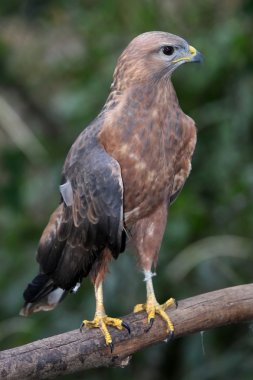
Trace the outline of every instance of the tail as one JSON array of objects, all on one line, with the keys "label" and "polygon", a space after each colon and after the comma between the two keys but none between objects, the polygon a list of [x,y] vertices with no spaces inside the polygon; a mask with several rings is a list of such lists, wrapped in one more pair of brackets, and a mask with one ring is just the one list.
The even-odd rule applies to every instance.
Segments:
[{"label": "tail", "polygon": [[[80,284],[82,276],[82,254],[78,255],[80,261],[72,259],[75,252],[72,254],[73,248],[66,244],[67,238],[71,230],[72,224],[68,222],[68,215],[64,220],[64,206],[62,202],[51,216],[47,226],[44,230],[38,248],[36,258],[40,265],[40,272],[28,285],[23,294],[25,303],[19,314],[26,317],[34,312],[51,310],[55,308],[61,300],[65,297],[68,292],[76,292]],[[59,238],[59,232],[60,228],[62,233],[63,237]],[[73,261],[77,264],[73,267]]]},{"label": "tail", "polygon": [[47,275],[42,273],[37,275],[28,285],[23,294],[25,301],[24,305],[19,314],[23,316],[27,316],[35,312],[42,311],[47,311],[51,310],[57,306],[59,302],[63,299],[66,294],[65,290],[61,288],[56,286],[51,278]]}]

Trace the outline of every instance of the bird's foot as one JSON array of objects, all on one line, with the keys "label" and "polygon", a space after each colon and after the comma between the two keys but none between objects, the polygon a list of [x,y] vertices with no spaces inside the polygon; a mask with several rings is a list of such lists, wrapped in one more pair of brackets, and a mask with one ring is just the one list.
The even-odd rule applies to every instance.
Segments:
[{"label": "bird's foot", "polygon": [[81,331],[82,331],[84,326],[88,328],[99,328],[101,331],[105,339],[106,345],[110,347],[111,353],[113,350],[113,343],[112,338],[108,330],[107,326],[111,326],[116,328],[121,331],[124,327],[128,332],[130,335],[130,328],[128,324],[122,320],[121,319],[108,317],[107,315],[102,315],[104,316],[95,316],[94,320],[92,321],[84,320],[81,325],[80,330]]},{"label": "bird's foot", "polygon": [[165,303],[161,305],[156,302],[148,302],[144,304],[137,304],[134,308],[134,313],[140,312],[145,310],[148,316],[148,322],[149,326],[146,330],[147,333],[150,330],[153,325],[155,319],[155,315],[157,314],[166,322],[167,326],[167,334],[168,332],[170,338],[173,338],[174,332],[174,326],[170,318],[166,312],[165,310],[172,305],[176,305],[177,308],[177,303],[175,299],[173,298],[169,298]]}]

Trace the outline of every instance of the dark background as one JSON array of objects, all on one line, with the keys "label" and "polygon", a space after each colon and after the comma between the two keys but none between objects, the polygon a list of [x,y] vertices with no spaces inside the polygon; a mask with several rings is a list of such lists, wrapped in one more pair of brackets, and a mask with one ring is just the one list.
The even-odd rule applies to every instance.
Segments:
[{"label": "dark background", "polygon": [[[253,56],[252,19],[253,1],[226,0],[185,1],[145,0],[109,1],[87,0],[31,1],[6,0],[0,2],[0,256],[0,348],[5,349],[77,328],[83,318],[93,318],[94,298],[92,286],[86,280],[77,295],[68,297],[54,312],[36,314],[26,319],[18,316],[24,287],[38,271],[34,257],[38,240],[51,212],[58,203],[60,175],[65,156],[77,135],[99,112],[108,94],[116,59],[128,42],[139,33],[152,30],[164,30],[184,37],[206,57],[204,65],[183,65],[172,77],[182,109],[196,120],[199,132],[192,173],[182,193],[170,211],[169,220],[160,255],[154,285],[160,303],[172,295],[178,299],[213,290],[252,281],[253,255],[252,251],[253,211],[253,163],[252,159],[253,127],[252,77]],[[135,354],[128,369],[100,369],[66,377],[72,379],[90,378],[131,379],[237,379],[252,380],[253,372],[252,348],[253,344],[252,325],[245,324],[208,331],[203,335],[204,355],[200,333],[166,344],[162,343]],[[123,254],[118,261],[112,263],[105,285],[105,302],[108,314],[119,316],[129,313],[135,304],[145,300],[145,290],[142,275],[135,266],[135,258],[130,254]]]}]

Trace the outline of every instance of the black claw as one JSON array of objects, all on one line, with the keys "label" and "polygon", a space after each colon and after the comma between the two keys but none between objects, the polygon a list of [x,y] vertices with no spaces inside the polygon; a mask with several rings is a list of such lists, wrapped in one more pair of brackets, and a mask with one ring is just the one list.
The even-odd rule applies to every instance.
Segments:
[{"label": "black claw", "polygon": [[168,335],[167,337],[164,341],[165,343],[169,343],[168,342],[173,340],[174,338],[174,331],[170,330]]},{"label": "black claw", "polygon": [[82,333],[84,325],[84,323],[82,322],[79,329],[81,333]]},{"label": "black claw", "polygon": [[129,335],[131,334],[131,330],[129,325],[127,324],[129,323],[127,323],[123,321],[122,321],[121,325],[128,331]]},{"label": "black claw", "polygon": [[167,340],[170,341],[172,341],[174,338],[174,331],[170,330]]},{"label": "black claw", "polygon": [[145,331],[147,333],[152,327],[154,322],[154,318],[151,318],[149,324],[149,325]]},{"label": "black claw", "polygon": [[176,309],[178,308],[178,303],[176,299],[174,299],[174,301]]},{"label": "black claw", "polygon": [[111,353],[112,354],[114,347],[114,345],[112,341],[110,344],[109,342],[109,345]]}]

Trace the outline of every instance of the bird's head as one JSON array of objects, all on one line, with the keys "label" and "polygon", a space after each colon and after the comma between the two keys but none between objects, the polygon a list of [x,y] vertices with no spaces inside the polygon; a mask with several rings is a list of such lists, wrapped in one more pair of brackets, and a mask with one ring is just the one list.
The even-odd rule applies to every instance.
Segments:
[{"label": "bird's head", "polygon": [[169,33],[156,31],[154,32],[146,32],[134,38],[120,56],[114,74],[114,80],[120,81],[124,88],[126,86],[130,83],[144,82],[148,80],[158,80],[164,77],[168,77],[177,67],[184,63],[195,62],[203,62],[203,56],[195,48],[191,46],[181,37]]}]

